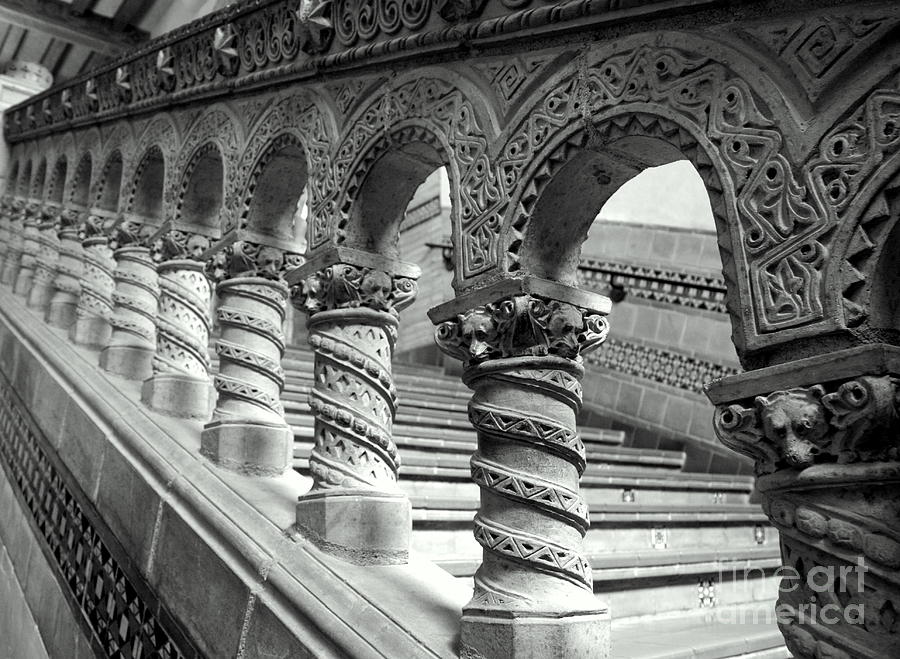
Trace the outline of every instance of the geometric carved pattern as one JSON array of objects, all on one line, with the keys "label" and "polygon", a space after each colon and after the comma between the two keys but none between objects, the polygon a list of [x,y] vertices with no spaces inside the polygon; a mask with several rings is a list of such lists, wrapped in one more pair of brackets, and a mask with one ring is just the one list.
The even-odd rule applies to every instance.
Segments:
[{"label": "geometric carved pattern", "polygon": [[153,373],[178,373],[204,380],[208,379],[208,348],[210,324],[209,313],[209,304],[211,293],[209,283],[202,271],[202,264],[195,261],[179,260],[165,262],[158,266],[161,293],[159,304],[157,350],[153,358]]},{"label": "geometric carved pattern", "polygon": [[116,264],[108,245],[108,238],[87,238],[83,243],[83,259],[84,269],[80,280],[81,294],[77,309],[78,318],[100,318],[111,321],[113,309],[112,297],[115,286],[113,272]]},{"label": "geometric carved pattern", "polygon": [[61,587],[68,590],[70,606],[79,608],[72,610],[87,636],[93,638],[107,657],[157,657],[161,659],[178,659],[195,656],[196,652],[182,632],[174,627],[171,615],[161,619],[160,604],[138,574],[110,550],[111,546],[104,539],[110,534],[81,492],[69,488],[72,478],[57,461],[49,457],[51,449],[4,378],[0,383],[0,463],[19,500],[12,505],[21,505],[30,517],[32,528],[44,548],[53,572]]},{"label": "geometric carved pattern", "polygon": [[113,276],[115,280],[115,292],[112,297],[114,306],[111,324],[113,330],[108,346],[127,346],[152,351],[156,350],[156,319],[160,292],[155,264],[151,260],[148,248],[128,246],[115,251],[117,266]]}]

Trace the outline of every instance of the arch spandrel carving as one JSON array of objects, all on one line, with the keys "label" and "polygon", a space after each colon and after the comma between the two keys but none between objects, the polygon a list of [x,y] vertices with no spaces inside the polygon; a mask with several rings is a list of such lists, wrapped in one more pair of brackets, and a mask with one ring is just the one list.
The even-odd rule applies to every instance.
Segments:
[{"label": "arch spandrel carving", "polygon": [[[500,222],[496,214],[508,192],[497,178],[491,164],[490,145],[498,132],[496,112],[482,100],[476,86],[457,73],[429,71],[418,71],[416,77],[396,80],[365,103],[350,121],[335,152],[334,169],[335,193],[318,208],[310,209],[309,245],[314,249],[332,241],[340,243],[347,230],[354,201],[366,177],[379,158],[406,144],[424,143],[434,148],[448,169],[452,206],[451,218],[454,243],[467,226]],[[463,286],[470,277],[497,267],[494,259],[463,260],[456,268],[456,285]]]},{"label": "arch spandrel carving", "polygon": [[[101,159],[101,147],[102,141],[101,134],[98,128],[93,127],[89,129],[75,134],[75,144],[77,156],[75,163],[78,168],[73,172],[70,187],[66,194],[66,201],[72,200],[76,196],[84,196],[84,204],[90,203],[91,193],[95,186],[95,180],[99,174]],[[90,168],[86,168],[81,164],[89,157]],[[79,192],[83,187],[89,191],[83,195]],[[89,176],[89,180],[85,182],[82,178],[85,173]]]},{"label": "arch spandrel carving", "polygon": [[98,203],[110,181],[106,180],[111,159],[121,158],[121,172],[116,183],[119,187],[116,197],[121,200],[126,183],[125,172],[134,153],[134,138],[132,132],[132,125],[128,122],[123,121],[115,124],[108,129],[102,137],[98,176],[92,185],[91,194],[92,203]]},{"label": "arch spandrel carving", "polygon": [[229,214],[233,211],[236,200],[235,182],[238,176],[237,171],[238,162],[244,143],[244,128],[240,120],[228,106],[220,103],[210,107],[195,120],[185,132],[182,143],[175,160],[172,178],[174,185],[167,187],[164,202],[166,217],[179,218],[184,195],[202,151],[213,145],[221,157],[224,170],[223,177],[225,184],[220,222],[220,227],[228,226],[231,221]]}]

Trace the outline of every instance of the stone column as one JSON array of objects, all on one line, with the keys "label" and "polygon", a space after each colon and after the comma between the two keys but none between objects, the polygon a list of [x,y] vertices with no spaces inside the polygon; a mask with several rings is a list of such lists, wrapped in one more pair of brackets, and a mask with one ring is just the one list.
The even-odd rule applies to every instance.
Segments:
[{"label": "stone column", "polygon": [[208,420],[210,412],[211,388],[209,378],[210,286],[200,256],[209,246],[209,240],[199,235],[173,230],[162,238],[154,249],[157,259],[162,261],[158,266],[160,293],[157,323],[157,343],[152,362],[153,375],[142,384],[142,401],[153,409],[170,416]]},{"label": "stone column", "polygon": [[60,329],[67,330],[75,323],[77,308],[81,293],[81,280],[83,273],[83,262],[84,254],[79,229],[73,226],[59,230],[60,243],[56,274],[53,284],[54,291],[50,299],[45,321],[52,326]]},{"label": "stone column", "polygon": [[9,195],[4,195],[0,201],[0,274],[2,274],[4,267],[11,237],[10,231],[10,227],[14,210],[13,196]]},{"label": "stone column", "polygon": [[44,207],[42,220],[39,226],[38,249],[34,272],[32,285],[28,293],[27,306],[46,314],[54,288],[54,283],[59,256],[59,249],[60,243],[58,234],[62,221],[62,210],[58,205],[48,204]]},{"label": "stone column", "polygon": [[241,241],[231,245],[217,256],[211,266],[211,276],[217,282],[218,305],[216,315],[221,334],[215,345],[219,360],[219,371],[214,380],[218,396],[211,422],[206,425],[201,436],[201,452],[217,465],[249,475],[276,476],[291,468],[293,452],[293,432],[285,420],[280,395],[284,385],[284,374],[281,363],[285,347],[282,327],[285,317],[288,287],[282,278],[285,263],[300,264],[277,249]]},{"label": "stone column", "polygon": [[727,377],[707,386],[707,395],[717,405],[713,424],[724,445],[755,460],[758,489],[763,498],[763,509],[779,532],[784,566],[776,616],[790,652],[799,659],[871,659],[900,656],[899,612],[900,608],[900,393],[900,347],[874,344]]},{"label": "stone column", "polygon": [[27,297],[32,286],[40,245],[40,228],[42,224],[43,215],[42,208],[33,199],[28,206],[27,216],[23,222],[22,241],[22,248],[19,265],[14,284],[13,292],[18,295]]},{"label": "stone column", "polygon": [[585,449],[576,429],[576,416],[581,407],[582,353],[596,347],[608,334],[608,298],[547,281],[525,279],[500,282],[430,310],[429,315],[437,325],[436,340],[442,351],[464,361],[464,382],[475,392],[469,404],[469,419],[477,431],[478,448],[471,461],[472,476],[482,492],[474,524],[475,539],[483,546],[483,561],[476,573],[473,599],[463,608],[460,656],[493,659],[528,657],[600,658],[609,656],[609,615],[607,606],[593,595],[591,568],[583,552],[583,539],[589,524],[589,512],[578,483],[586,465]]},{"label": "stone column", "polygon": [[76,310],[76,319],[69,331],[69,337],[74,343],[99,350],[108,343],[111,334],[112,296],[114,289],[113,273],[115,264],[109,245],[109,239],[103,235],[84,239],[82,243],[83,253],[83,269],[80,284],[81,292]]},{"label": "stone column", "polygon": [[14,202],[14,208],[10,222],[10,239],[8,243],[7,257],[5,261],[0,283],[9,286],[15,285],[21,261],[24,242],[24,224],[29,211],[25,201],[20,199]]},{"label": "stone column", "polygon": [[130,380],[145,380],[152,375],[152,361],[157,341],[156,319],[160,294],[157,266],[152,257],[150,248],[145,244],[155,232],[154,227],[126,218],[114,229],[111,245],[116,265],[113,275],[115,287],[112,297],[113,307],[111,321],[111,334],[108,342],[100,354],[100,365],[104,370]]},{"label": "stone column", "polygon": [[394,564],[407,562],[411,524],[411,503],[397,485],[399,457],[391,432],[397,406],[391,366],[398,326],[398,311],[412,302],[416,293],[417,267],[352,249],[334,248],[318,255],[286,277],[295,287],[292,292],[296,306],[308,312],[309,342],[315,352],[315,385],[308,398],[315,419],[315,445],[310,458],[310,470],[314,482],[311,491],[298,499],[297,524],[304,534],[323,549],[357,564]]}]

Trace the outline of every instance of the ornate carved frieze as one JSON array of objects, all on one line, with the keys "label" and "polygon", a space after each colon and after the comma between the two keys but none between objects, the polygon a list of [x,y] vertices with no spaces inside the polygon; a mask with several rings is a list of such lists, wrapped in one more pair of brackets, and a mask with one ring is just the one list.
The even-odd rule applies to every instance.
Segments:
[{"label": "ornate carved frieze", "polygon": [[581,261],[578,272],[579,287],[606,293],[613,287],[620,288],[625,294],[643,299],[727,314],[725,283],[721,275],[637,264],[604,259],[586,258]]},{"label": "ornate carved frieze", "polygon": [[[582,541],[590,522],[587,505],[579,489],[579,480],[586,466],[586,452],[574,422],[581,405],[582,355],[596,348],[606,339],[608,300],[559,285],[537,282],[541,295],[525,282],[513,293],[503,283],[432,310],[429,315],[437,323],[436,340],[444,352],[465,362],[464,382],[475,392],[469,404],[469,418],[478,435],[478,450],[471,459],[472,477],[481,490],[481,504],[474,521],[474,536],[484,549],[484,561],[475,574],[474,598],[464,607],[461,644],[464,656],[483,656],[489,647],[494,656],[515,657],[536,640],[523,629],[498,635],[499,625],[510,625],[518,615],[534,616],[566,640],[565,647],[574,656],[606,656],[597,632],[608,626],[604,606],[593,596],[591,567],[582,550]],[[479,303],[463,311],[467,301]]]}]

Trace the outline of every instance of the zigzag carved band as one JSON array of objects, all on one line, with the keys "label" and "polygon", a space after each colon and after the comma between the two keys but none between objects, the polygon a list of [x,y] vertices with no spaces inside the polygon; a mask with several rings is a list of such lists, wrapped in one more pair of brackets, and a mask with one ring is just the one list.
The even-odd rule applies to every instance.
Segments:
[{"label": "zigzag carved band", "polygon": [[588,561],[575,551],[535,535],[528,534],[485,520],[479,513],[474,520],[474,537],[485,549],[516,561],[527,563],[532,568],[565,578],[585,588],[592,590],[592,572]]},{"label": "zigzag carved band", "polygon": [[568,489],[530,475],[517,473],[503,466],[488,460],[478,453],[471,458],[471,470],[473,481],[481,487],[505,497],[515,499],[562,517],[578,526],[583,536],[589,526],[590,522],[587,504],[579,494]]},{"label": "zigzag carved band", "polygon": [[478,432],[495,435],[505,439],[512,439],[538,444],[572,462],[578,470],[579,476],[583,473],[586,466],[586,451],[577,431],[536,414],[494,407],[473,401],[469,402],[469,419]]}]

